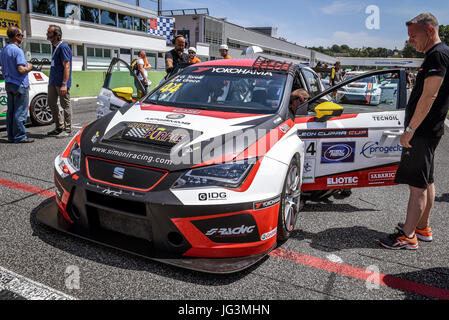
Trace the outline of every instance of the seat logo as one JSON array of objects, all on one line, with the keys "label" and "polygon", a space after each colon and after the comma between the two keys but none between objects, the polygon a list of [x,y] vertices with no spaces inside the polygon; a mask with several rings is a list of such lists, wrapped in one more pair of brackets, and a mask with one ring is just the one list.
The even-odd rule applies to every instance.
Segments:
[{"label": "seat logo", "polygon": [[125,169],[120,167],[116,167],[115,169],[114,167],[113,178],[115,178],[121,180],[123,180],[125,172]]}]

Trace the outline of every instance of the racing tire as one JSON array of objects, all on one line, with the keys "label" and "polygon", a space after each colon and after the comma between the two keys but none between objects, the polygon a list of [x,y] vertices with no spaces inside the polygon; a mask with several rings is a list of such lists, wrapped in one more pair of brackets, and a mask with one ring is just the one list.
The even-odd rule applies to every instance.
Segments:
[{"label": "racing tire", "polygon": [[43,126],[51,124],[53,122],[53,118],[51,110],[48,104],[47,94],[39,94],[33,98],[30,104],[30,115],[31,121],[34,125]]},{"label": "racing tire", "polygon": [[278,217],[277,237],[279,241],[284,241],[288,239],[294,229],[301,207],[300,191],[301,173],[299,156],[295,155],[291,161],[287,171],[281,196]]}]

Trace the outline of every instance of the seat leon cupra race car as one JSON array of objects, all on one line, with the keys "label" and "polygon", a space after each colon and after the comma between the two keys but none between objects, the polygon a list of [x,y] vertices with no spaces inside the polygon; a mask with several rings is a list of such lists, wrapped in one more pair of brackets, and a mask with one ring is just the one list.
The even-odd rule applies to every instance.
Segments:
[{"label": "seat leon cupra race car", "polygon": [[[98,101],[101,117],[80,130],[54,162],[56,193],[55,201],[42,206],[36,214],[41,223],[71,234],[158,261],[190,269],[213,273],[237,272],[259,261],[281,242],[287,240],[294,229],[303,199],[321,199],[332,195],[343,196],[350,188],[392,185],[401,150],[398,139],[403,129],[405,98],[405,72],[400,69],[377,71],[355,77],[325,91],[315,72],[308,67],[260,58],[250,60],[215,60],[189,66],[162,83],[150,93],[139,98],[142,91],[129,66],[121,59],[113,59]],[[393,104],[365,105],[337,105],[332,99],[338,89],[354,81],[381,74],[393,74],[399,77],[397,101]],[[312,98],[300,105],[295,114],[289,109],[291,92],[298,89],[307,90]]]}]

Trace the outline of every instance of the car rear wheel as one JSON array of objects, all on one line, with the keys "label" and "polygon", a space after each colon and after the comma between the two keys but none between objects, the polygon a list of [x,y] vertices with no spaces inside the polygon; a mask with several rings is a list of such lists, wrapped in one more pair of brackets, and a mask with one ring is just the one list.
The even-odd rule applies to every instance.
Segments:
[{"label": "car rear wheel", "polygon": [[277,236],[279,241],[284,241],[288,239],[295,226],[301,206],[300,191],[300,185],[301,174],[299,157],[295,156],[291,161],[284,181],[284,185],[281,197],[278,219],[278,231]]},{"label": "car rear wheel", "polygon": [[41,94],[35,97],[34,97],[30,104],[30,115],[32,123],[36,125],[48,125],[53,122],[53,118],[51,110],[48,104],[47,94]]}]

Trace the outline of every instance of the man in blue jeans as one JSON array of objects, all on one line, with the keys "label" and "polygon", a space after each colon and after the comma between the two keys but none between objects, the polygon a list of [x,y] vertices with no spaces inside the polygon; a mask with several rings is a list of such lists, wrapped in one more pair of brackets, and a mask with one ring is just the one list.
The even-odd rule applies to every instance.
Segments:
[{"label": "man in blue jeans", "polygon": [[7,130],[8,142],[13,143],[25,143],[34,142],[34,139],[27,138],[26,133],[25,122],[27,118],[27,111],[29,100],[29,85],[28,74],[32,69],[32,65],[26,62],[23,51],[19,47],[23,39],[23,34],[22,30],[14,26],[10,26],[7,31],[7,35],[9,39],[9,43],[6,47],[2,49],[0,57],[0,62],[5,80],[5,88],[7,92],[8,105],[6,121],[7,125]]}]

